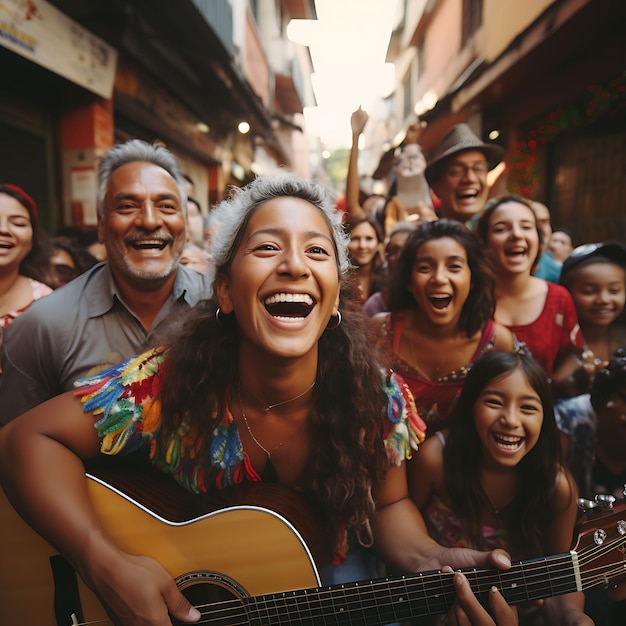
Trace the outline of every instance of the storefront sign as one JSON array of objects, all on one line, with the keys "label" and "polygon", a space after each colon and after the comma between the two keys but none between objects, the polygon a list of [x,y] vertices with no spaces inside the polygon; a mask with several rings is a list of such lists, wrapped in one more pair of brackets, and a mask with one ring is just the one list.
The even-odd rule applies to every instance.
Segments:
[{"label": "storefront sign", "polygon": [[0,0],[0,44],[20,55],[107,99],[112,97],[117,58],[117,51],[44,0]]}]

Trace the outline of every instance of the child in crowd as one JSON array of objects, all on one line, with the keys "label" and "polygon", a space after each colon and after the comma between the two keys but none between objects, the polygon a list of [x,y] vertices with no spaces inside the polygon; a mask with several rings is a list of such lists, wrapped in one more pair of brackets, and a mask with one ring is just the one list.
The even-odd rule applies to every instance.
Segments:
[{"label": "child in crowd", "polygon": [[599,365],[605,366],[617,348],[626,346],[626,320],[624,316],[624,310],[626,299],[626,249],[621,243],[595,243],[578,246],[564,262],[560,281],[570,292],[574,301],[580,326],[586,349],[592,352]]},{"label": "child in crowd", "polygon": [[[468,373],[461,395],[450,418],[449,429],[427,439],[408,466],[410,496],[422,512],[431,536],[442,545],[485,549],[497,546],[507,549],[514,559],[526,559],[565,552],[570,549],[577,515],[577,491],[573,479],[560,462],[559,440],[554,420],[550,386],[545,371],[528,353],[495,351],[483,355]],[[581,591],[545,600],[543,610],[548,612],[550,624],[592,624],[591,620],[582,614],[585,599]],[[534,624],[542,610],[529,604],[520,611],[520,624]]]},{"label": "child in crowd", "polygon": [[591,486],[585,476],[593,454],[593,434],[596,419],[590,403],[589,393],[595,373],[606,367],[611,357],[618,348],[626,347],[626,318],[624,313],[626,298],[626,249],[620,243],[595,243],[580,246],[565,260],[561,275],[561,282],[571,293],[576,309],[585,348],[580,365],[572,374],[582,394],[558,402],[556,406],[557,423],[561,431],[569,465],[578,483],[581,494],[587,497],[593,497]]}]

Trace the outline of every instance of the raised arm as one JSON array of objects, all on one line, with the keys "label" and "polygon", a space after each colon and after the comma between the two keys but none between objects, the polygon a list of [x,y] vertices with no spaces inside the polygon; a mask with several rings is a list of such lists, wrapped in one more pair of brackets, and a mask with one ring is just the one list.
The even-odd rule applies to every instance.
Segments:
[{"label": "raised arm", "polygon": [[427,122],[418,119],[409,124],[406,132],[405,137],[402,143],[420,143],[420,139],[427,126]]},{"label": "raised arm", "polygon": [[122,625],[172,626],[167,611],[180,620],[186,622],[198,621],[199,615],[178,590],[170,575],[157,563],[150,559],[128,555],[119,550],[107,535],[92,506],[88,493],[83,461],[99,455],[99,441],[94,425],[94,416],[83,413],[81,402],[71,393],[65,393],[38,406],[13,421],[0,431],[0,477],[7,496],[25,521],[67,558],[90,588],[94,591]]},{"label": "raised arm", "polygon": [[361,206],[359,200],[360,188],[358,166],[359,138],[363,131],[368,120],[368,114],[360,106],[351,116],[352,141],[349,159],[348,169],[346,181],[346,208],[348,215],[357,218],[365,216],[365,212]]}]

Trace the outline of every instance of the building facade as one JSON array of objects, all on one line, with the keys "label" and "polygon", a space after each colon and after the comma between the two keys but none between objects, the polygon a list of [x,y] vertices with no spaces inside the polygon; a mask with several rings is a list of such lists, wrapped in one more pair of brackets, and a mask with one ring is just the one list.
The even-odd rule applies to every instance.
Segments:
[{"label": "building facade", "polygon": [[0,5],[0,65],[4,79],[0,91],[0,180],[19,184],[32,194],[40,207],[43,224],[50,233],[65,225],[95,227],[95,160],[113,144],[133,137],[164,142],[180,159],[183,171],[194,180],[197,198],[206,214],[212,204],[222,199],[229,184],[245,184],[256,174],[282,165],[307,176],[308,161],[301,158],[303,135],[301,124],[302,108],[309,103],[313,93],[307,87],[311,61],[290,46],[283,32],[290,18],[314,18],[314,7],[310,0],[21,0],[4,0]]},{"label": "building facade", "polygon": [[396,27],[389,50],[389,59],[397,65],[397,83],[388,123],[390,136],[406,126],[417,114],[429,124],[422,141],[426,152],[431,151],[452,124],[466,121],[483,140],[499,142],[506,150],[506,167],[495,184],[494,193],[510,191],[545,202],[550,207],[554,225],[571,229],[577,242],[611,239],[626,240],[626,183],[623,176],[626,164],[626,42],[621,31],[626,19],[626,3],[615,0],[404,0],[403,20]]}]

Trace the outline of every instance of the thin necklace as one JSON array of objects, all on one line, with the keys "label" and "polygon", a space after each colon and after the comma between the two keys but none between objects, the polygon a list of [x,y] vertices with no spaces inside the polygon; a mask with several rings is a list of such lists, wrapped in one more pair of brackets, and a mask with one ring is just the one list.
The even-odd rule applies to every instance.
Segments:
[{"label": "thin necklace", "polygon": [[[279,406],[291,403],[307,394],[316,384],[316,380],[314,380],[312,384],[305,390],[303,392],[288,400],[272,404],[267,405],[262,411],[263,414],[267,414],[271,410]],[[245,391],[262,405],[264,404],[262,400],[247,390]],[[241,385],[240,388],[241,391]]]},{"label": "thin necklace", "polygon": [[[291,435],[287,439],[280,442],[270,450],[264,447],[255,436],[251,428],[247,419],[241,398],[240,389],[238,390],[238,400],[240,409],[247,431],[254,442],[266,455],[270,463],[272,462],[271,455],[273,453],[285,443],[291,442],[299,431],[303,428],[304,423],[295,429]],[[304,395],[305,392],[291,400],[280,404],[284,404],[292,401]],[[311,389],[315,383],[306,391]]]},{"label": "thin necklace", "polygon": [[[433,368],[435,375],[434,380],[438,382],[442,381],[447,382],[449,376],[440,376],[440,373],[445,364],[447,364],[451,354],[449,350],[448,352],[444,353],[444,357],[438,366],[434,366]],[[420,366],[419,361],[416,357],[414,346],[413,337],[407,333],[407,342],[410,349],[411,357],[413,361],[412,365],[415,370],[420,371]],[[422,374],[424,371],[422,368]]]}]

